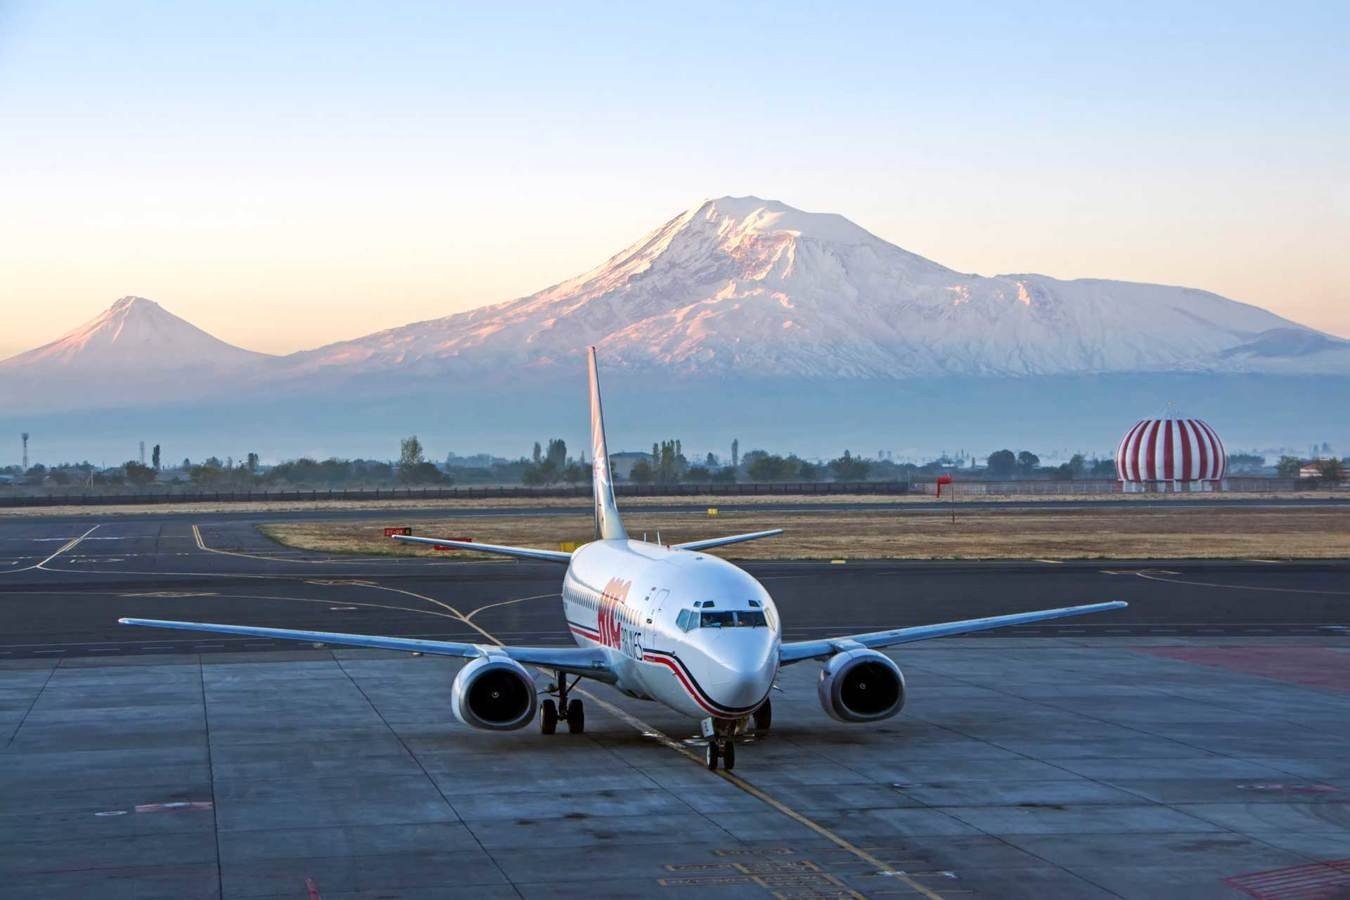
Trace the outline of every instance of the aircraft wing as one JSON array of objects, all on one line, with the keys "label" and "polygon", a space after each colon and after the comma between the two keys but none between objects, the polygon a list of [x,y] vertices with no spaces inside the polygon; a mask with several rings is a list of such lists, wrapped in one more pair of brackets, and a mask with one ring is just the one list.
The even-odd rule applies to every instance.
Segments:
[{"label": "aircraft wing", "polygon": [[568,647],[520,647],[484,645],[408,638],[220,624],[133,618],[119,618],[119,624],[158,628],[208,632],[418,653],[465,658],[473,658],[486,655],[489,649],[499,650],[520,663],[558,670],[611,683],[617,680],[605,652],[598,648]]},{"label": "aircraft wing", "polygon": [[1121,600],[1101,603],[917,626],[832,638],[782,643],[780,653],[780,663],[785,665],[809,659],[825,658],[843,650],[858,647],[878,649],[905,643],[1074,616],[1125,608],[1129,605]]},{"label": "aircraft wing", "polygon": [[673,549],[678,549],[694,551],[707,549],[779,535],[783,533],[783,529],[779,528],[769,530],[681,543],[673,545]]},{"label": "aircraft wing", "polygon": [[410,543],[418,543],[521,558],[542,560],[567,564],[571,559],[571,554],[567,552],[505,546],[473,542],[405,535],[392,535],[394,540]]}]

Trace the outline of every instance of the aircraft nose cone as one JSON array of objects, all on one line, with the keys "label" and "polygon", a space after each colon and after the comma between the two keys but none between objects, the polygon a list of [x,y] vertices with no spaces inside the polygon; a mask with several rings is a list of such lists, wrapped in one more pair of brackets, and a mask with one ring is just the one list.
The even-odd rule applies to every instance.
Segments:
[{"label": "aircraft nose cone", "polygon": [[756,704],[766,696],[776,675],[778,658],[776,645],[771,634],[755,635],[753,639],[736,641],[736,646],[727,648],[720,656],[717,676],[713,680],[714,696],[718,703],[728,708],[737,709]]}]

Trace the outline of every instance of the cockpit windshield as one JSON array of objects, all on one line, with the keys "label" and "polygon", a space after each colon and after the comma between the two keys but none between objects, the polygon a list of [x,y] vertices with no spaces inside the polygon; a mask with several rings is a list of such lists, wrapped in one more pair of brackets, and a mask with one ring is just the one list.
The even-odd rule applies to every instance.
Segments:
[{"label": "cockpit windshield", "polygon": [[686,631],[696,628],[725,628],[768,627],[766,618],[762,610],[701,610],[683,610],[677,619],[679,626]]}]

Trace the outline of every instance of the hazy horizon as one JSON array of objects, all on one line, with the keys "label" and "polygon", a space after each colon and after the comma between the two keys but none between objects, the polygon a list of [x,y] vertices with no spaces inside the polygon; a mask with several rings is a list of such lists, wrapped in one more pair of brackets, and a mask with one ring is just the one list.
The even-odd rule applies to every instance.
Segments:
[{"label": "hazy horizon", "polygon": [[974,8],[960,14],[865,3],[827,12],[757,4],[610,15],[604,7],[500,11],[417,3],[394,12],[339,5],[317,13],[248,3],[217,10],[19,2],[0,9],[0,104],[9,140],[0,145],[0,184],[8,214],[0,222],[0,270],[7,309],[0,358],[42,345],[97,314],[122,295],[146,296],[229,343],[280,354],[527,295],[591,268],[681,210],[711,196],[756,194],[811,211],[839,213],[886,240],[960,271],[1116,279],[1197,287],[1350,338],[1350,261],[1341,250],[1350,236],[1350,110],[1345,14],[1320,5],[1227,7],[1222,15],[1161,5],[1083,15],[1080,7]]}]

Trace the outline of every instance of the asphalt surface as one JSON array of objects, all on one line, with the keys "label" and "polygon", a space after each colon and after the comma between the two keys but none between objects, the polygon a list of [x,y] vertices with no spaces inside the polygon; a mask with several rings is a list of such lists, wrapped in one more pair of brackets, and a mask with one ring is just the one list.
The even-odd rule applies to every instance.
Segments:
[{"label": "asphalt surface", "polygon": [[[179,652],[219,652],[294,647],[285,642],[133,629],[115,624],[118,617],[169,618],[460,640],[482,638],[465,617],[511,643],[570,643],[556,597],[562,571],[556,564],[384,558],[328,557],[279,547],[246,522],[192,523],[177,519],[121,518],[72,524],[41,519],[0,522],[0,658]],[[1346,627],[1350,585],[1350,561],[1242,561],[1078,562],[758,562],[745,565],[776,596],[789,640],[1109,600],[1126,600],[1132,606],[1119,613],[999,632],[1015,635],[1317,634]]]},{"label": "asphalt surface", "polygon": [[696,757],[695,722],[599,685],[585,687],[585,735],[471,731],[448,714],[457,660],[131,630],[112,624],[119,614],[481,639],[466,619],[503,641],[566,642],[556,603],[560,566],[414,559],[331,560],[275,547],[245,523],[144,518],[0,523],[0,893],[7,898],[363,898],[691,896],[1004,898],[1333,897],[1350,893],[1350,615],[1350,563],[762,563],[750,566],[776,596],[792,638],[1107,599],[1131,601],[1123,615],[904,646],[892,654],[906,672],[908,704],[901,716],[875,725],[845,725],[826,718],[815,697],[816,663],[783,670],[771,732],[743,742],[735,773],[709,772]]}]

